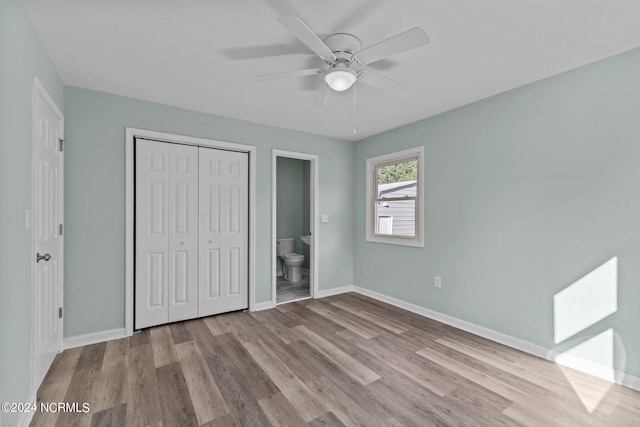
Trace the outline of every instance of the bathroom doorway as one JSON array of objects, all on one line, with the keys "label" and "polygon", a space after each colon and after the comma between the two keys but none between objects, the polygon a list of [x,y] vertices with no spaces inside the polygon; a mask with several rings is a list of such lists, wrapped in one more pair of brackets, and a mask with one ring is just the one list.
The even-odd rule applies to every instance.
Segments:
[{"label": "bathroom doorway", "polygon": [[273,150],[272,175],[272,301],[274,305],[315,297],[317,288],[317,251],[319,238],[317,221],[318,193],[318,155],[278,150]]}]

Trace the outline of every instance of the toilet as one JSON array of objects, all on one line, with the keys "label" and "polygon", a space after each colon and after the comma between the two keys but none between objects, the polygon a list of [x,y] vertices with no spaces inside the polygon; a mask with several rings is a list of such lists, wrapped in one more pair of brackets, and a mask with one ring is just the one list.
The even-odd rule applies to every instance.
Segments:
[{"label": "toilet", "polygon": [[283,258],[283,276],[285,280],[292,282],[299,282],[302,278],[301,268],[304,262],[304,255],[294,253],[294,238],[282,238],[277,240],[277,255]]}]

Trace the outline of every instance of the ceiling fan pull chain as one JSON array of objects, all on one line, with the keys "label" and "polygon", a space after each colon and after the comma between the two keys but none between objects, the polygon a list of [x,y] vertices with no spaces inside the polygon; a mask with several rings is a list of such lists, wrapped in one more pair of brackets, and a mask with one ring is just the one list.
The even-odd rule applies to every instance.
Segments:
[{"label": "ceiling fan pull chain", "polygon": [[[325,90],[321,107],[323,109],[325,109],[327,100],[328,87],[329,86],[325,84]],[[326,125],[326,120],[325,123]]]},{"label": "ceiling fan pull chain", "polygon": [[353,134],[355,135],[357,134],[356,127],[356,112],[357,92],[357,81],[356,81],[353,86],[354,90],[353,89],[354,97],[354,101],[353,106],[354,104],[353,111]]}]

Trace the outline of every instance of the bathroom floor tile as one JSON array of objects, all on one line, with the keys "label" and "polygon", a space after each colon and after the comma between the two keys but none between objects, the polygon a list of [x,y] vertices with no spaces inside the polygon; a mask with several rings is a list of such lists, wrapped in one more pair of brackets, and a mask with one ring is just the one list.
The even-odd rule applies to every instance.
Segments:
[{"label": "bathroom floor tile", "polygon": [[277,303],[287,302],[310,296],[310,278],[308,272],[303,271],[301,280],[297,282],[290,282],[281,277],[277,277],[276,288],[276,295]]}]

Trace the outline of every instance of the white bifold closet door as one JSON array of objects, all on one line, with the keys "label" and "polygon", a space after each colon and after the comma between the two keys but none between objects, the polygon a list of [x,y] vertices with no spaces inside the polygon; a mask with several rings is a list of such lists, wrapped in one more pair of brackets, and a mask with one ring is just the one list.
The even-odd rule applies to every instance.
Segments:
[{"label": "white bifold closet door", "polygon": [[235,310],[248,308],[248,154],[214,149],[200,148],[200,231],[199,272],[199,315],[204,316]]},{"label": "white bifold closet door", "polygon": [[136,143],[136,220],[135,329],[241,309],[248,307],[248,154],[138,139]]},{"label": "white bifold closet door", "polygon": [[198,311],[198,147],[143,140],[137,140],[136,155],[136,327],[141,328],[174,321],[197,317]]}]

